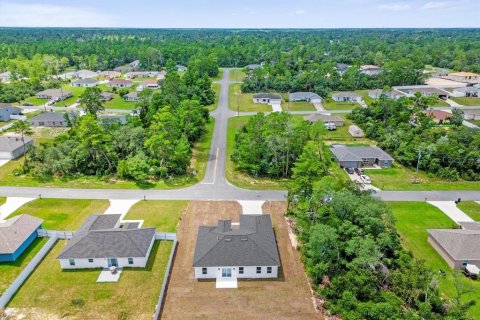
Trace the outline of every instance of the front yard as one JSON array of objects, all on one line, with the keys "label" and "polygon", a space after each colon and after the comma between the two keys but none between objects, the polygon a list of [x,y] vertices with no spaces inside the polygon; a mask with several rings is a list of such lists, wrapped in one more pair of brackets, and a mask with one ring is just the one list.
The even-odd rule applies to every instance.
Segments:
[{"label": "front yard", "polygon": [[[230,110],[244,112],[267,112],[272,111],[272,107],[267,104],[257,104],[253,102],[253,94],[249,93],[241,93],[241,84],[234,84],[229,86],[229,106]],[[285,103],[283,101],[282,105]]]},{"label": "front yard", "polygon": [[451,97],[451,101],[452,100],[460,104],[460,105],[469,106],[480,106],[480,98],[478,97]]},{"label": "front yard", "polygon": [[188,205],[188,201],[164,201],[149,200],[145,201],[139,201],[130,209],[124,219],[125,220],[144,220],[143,227],[155,227],[160,232],[175,232],[180,217]]},{"label": "front yard", "polygon": [[304,101],[286,102],[286,100],[285,99],[283,103],[282,101],[282,109],[285,111],[314,111],[316,110],[312,103],[311,103]]},{"label": "front yard", "polygon": [[245,77],[246,73],[245,73],[244,69],[238,68],[234,69],[231,69],[230,72],[230,79],[231,81],[235,81],[242,82]]},{"label": "front yard", "polygon": [[477,203],[472,201],[468,201],[466,202],[462,201],[457,204],[457,207],[464,212],[474,220],[476,221],[480,221],[480,203]]},{"label": "front yard", "polygon": [[329,98],[330,99],[324,99],[323,102],[323,107],[327,110],[352,110],[358,107],[362,107],[358,103],[354,102],[337,102]]}]

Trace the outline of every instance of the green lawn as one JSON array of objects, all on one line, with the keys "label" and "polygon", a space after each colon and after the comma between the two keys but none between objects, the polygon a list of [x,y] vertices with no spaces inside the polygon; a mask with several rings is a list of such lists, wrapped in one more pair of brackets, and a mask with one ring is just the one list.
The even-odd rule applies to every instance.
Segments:
[{"label": "green lawn", "polygon": [[282,101],[282,109],[285,111],[314,111],[316,110],[312,103],[311,103],[304,101],[286,102],[286,100],[285,99],[283,103]]},{"label": "green lawn", "polygon": [[362,107],[357,103],[347,102],[338,102],[334,101],[331,99],[327,99],[323,100],[323,107],[327,110],[352,110],[358,107]]},{"label": "green lawn", "polygon": [[73,199],[37,199],[27,203],[14,212],[10,217],[22,214],[28,214],[45,220],[42,224],[43,228],[52,230],[71,231],[75,231],[84,221],[88,215],[95,214],[102,214],[109,206],[109,200],[95,200]]},{"label": "green lawn", "polygon": [[65,106],[69,106],[73,104],[79,99],[81,94],[85,91],[86,88],[82,87],[71,87],[70,84],[66,84],[64,85],[63,86],[63,90],[72,92],[73,96],[61,101],[57,102],[54,106],[60,107]]},{"label": "green lawn", "polygon": [[241,93],[241,84],[234,84],[229,86],[229,108],[234,111],[238,111],[237,104],[238,101],[239,111],[242,112],[267,112],[272,111],[271,105],[265,104],[255,104],[253,101],[253,94],[249,93]]},{"label": "green lawn", "polygon": [[233,149],[235,134],[248,120],[249,116],[243,116],[241,117],[236,117],[228,119],[227,144],[227,152],[226,156],[227,160],[225,172],[227,180],[234,185],[241,188],[257,190],[271,189],[274,190],[286,190],[289,179],[281,179],[259,178],[251,176],[236,169],[234,164],[231,160],[231,156],[233,152]]},{"label": "green lawn", "polygon": [[468,122],[469,122],[480,127],[480,120],[468,120]]},{"label": "green lawn", "polygon": [[7,289],[14,280],[31,260],[41,248],[48,240],[45,238],[36,238],[32,243],[17,259],[15,262],[0,262],[0,295]]},{"label": "green lawn", "polygon": [[218,106],[220,92],[221,88],[220,84],[216,83],[214,83],[213,82],[212,87],[215,93],[215,100],[214,104],[207,106],[208,110],[211,111],[215,111]]},{"label": "green lawn", "polygon": [[455,287],[455,279],[458,279],[462,287],[467,290],[472,291],[462,296],[462,300],[466,301],[471,299],[475,300],[477,304],[470,311],[470,315],[476,319],[480,319],[480,295],[478,295],[480,288],[480,281],[473,281],[467,278],[450,268],[443,259],[427,241],[428,234],[426,229],[445,228],[451,228],[454,224],[452,220],[435,207],[425,202],[393,202],[389,204],[397,221],[396,224],[398,231],[402,239],[402,243],[406,249],[412,252],[415,258],[422,260],[437,274],[440,269],[446,271],[446,276],[437,276],[440,291],[448,298],[455,298],[457,295]]},{"label": "green lawn", "polygon": [[33,96],[23,100],[20,104],[22,105],[26,102],[31,104],[35,106],[38,106],[46,104],[49,100],[47,99],[40,99],[35,96]]},{"label": "green lawn", "polygon": [[221,80],[223,78],[224,70],[220,68],[219,67],[219,71],[217,75],[218,76],[213,77],[212,80]]},{"label": "green lawn", "polygon": [[480,221],[480,204],[472,201],[463,202],[463,201],[459,203],[458,202],[457,207],[464,212],[474,220],[476,221]]},{"label": "green lawn", "polygon": [[371,90],[357,90],[353,92],[355,92],[360,95],[362,96],[362,98],[366,104],[370,106],[376,99],[371,98],[368,94],[368,92]]},{"label": "green lawn", "polygon": [[145,201],[141,201],[135,204],[128,212],[124,219],[129,220],[144,220],[143,227],[155,227],[157,231],[168,232],[175,232],[181,215],[188,204],[188,201],[160,201],[149,200]]},{"label": "green lawn", "polygon": [[437,106],[444,107],[449,107],[450,105],[446,102],[443,100],[439,98],[437,98],[433,104],[434,107],[439,107]]},{"label": "green lawn", "polygon": [[366,174],[370,176],[373,185],[383,190],[480,190],[480,182],[462,181],[448,181],[433,177],[428,177],[424,172],[419,172],[417,178],[417,182],[415,182],[415,171],[407,168],[397,163],[394,163],[393,167],[379,170],[365,170]]},{"label": "green lawn", "polygon": [[6,201],[6,197],[0,197],[0,205],[3,205]]},{"label": "green lawn", "polygon": [[101,272],[97,269],[62,271],[56,258],[65,245],[65,240],[60,240],[52,249],[35,271],[20,289],[10,303],[9,307],[14,308],[26,318],[51,319],[55,318],[96,319],[151,319],[154,312],[172,245],[172,241],[156,241],[152,249],[146,268],[130,269],[124,269],[117,283],[99,283],[95,282]]},{"label": "green lawn", "polygon": [[125,99],[121,97],[117,94],[114,94],[113,98],[110,100],[103,103],[103,106],[107,109],[119,109],[132,110],[136,107],[136,103],[132,101],[125,101]]},{"label": "green lawn", "polygon": [[460,104],[460,105],[469,106],[480,106],[480,98],[476,97],[451,97],[451,101],[452,100]]},{"label": "green lawn", "polygon": [[245,77],[246,73],[245,73],[244,69],[238,68],[234,69],[231,69],[230,72],[230,80],[233,81],[237,81],[242,82]]}]

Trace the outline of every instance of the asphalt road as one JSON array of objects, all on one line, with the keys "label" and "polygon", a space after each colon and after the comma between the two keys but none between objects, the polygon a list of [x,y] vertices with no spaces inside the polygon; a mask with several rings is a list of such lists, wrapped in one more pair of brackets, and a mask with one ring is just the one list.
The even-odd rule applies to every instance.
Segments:
[{"label": "asphalt road", "polygon": [[[264,190],[260,191],[241,189],[228,183],[225,177],[227,130],[228,118],[236,116],[236,112],[229,110],[228,105],[228,89],[231,82],[229,79],[230,69],[224,69],[223,78],[218,82],[221,86],[218,108],[210,114],[215,118],[215,127],[208,159],[205,177],[200,183],[190,187],[180,189],[160,190],[101,189],[81,189],[38,187],[0,187],[0,196],[40,197],[47,198],[99,199],[135,199],[158,200],[282,200],[286,198],[287,191]],[[456,200],[460,198],[464,200],[480,200],[480,191],[379,191],[374,195],[386,201],[405,201]],[[291,112],[301,114],[310,114],[316,112]],[[241,113],[241,115],[249,115],[254,113]]]}]

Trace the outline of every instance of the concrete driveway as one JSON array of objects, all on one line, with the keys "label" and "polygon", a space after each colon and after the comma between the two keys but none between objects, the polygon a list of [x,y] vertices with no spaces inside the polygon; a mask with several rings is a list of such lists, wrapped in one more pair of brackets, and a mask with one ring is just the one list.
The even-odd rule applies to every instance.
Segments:
[{"label": "concrete driveway", "polygon": [[4,220],[11,214],[17,210],[19,208],[25,204],[35,199],[36,198],[24,197],[7,197],[6,202],[1,206],[0,207],[0,222]]},{"label": "concrete driveway", "polygon": [[462,222],[474,222],[474,220],[463,212],[463,211],[459,209],[454,201],[426,201],[429,203],[438,208],[443,212],[455,222],[457,223]]}]

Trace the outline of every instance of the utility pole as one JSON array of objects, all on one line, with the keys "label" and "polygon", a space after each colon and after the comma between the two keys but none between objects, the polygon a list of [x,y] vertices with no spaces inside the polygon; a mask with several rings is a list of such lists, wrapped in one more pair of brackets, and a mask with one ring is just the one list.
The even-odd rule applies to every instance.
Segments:
[{"label": "utility pole", "polygon": [[420,161],[422,156],[422,152],[420,150],[418,153],[417,165],[416,166],[415,182],[415,183],[417,182],[417,178],[419,169]]}]

